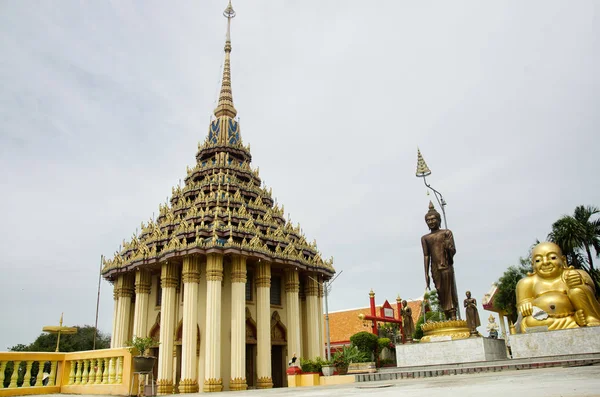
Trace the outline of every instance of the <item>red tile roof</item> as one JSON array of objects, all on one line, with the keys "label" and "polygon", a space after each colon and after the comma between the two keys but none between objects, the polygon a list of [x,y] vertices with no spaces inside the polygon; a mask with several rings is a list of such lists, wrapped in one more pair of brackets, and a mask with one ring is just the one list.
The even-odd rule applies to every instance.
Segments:
[{"label": "red tile roof", "polygon": [[[371,332],[372,330],[369,321],[365,327],[362,322],[358,317],[359,314],[370,315],[370,306],[364,308],[354,309],[332,312],[329,313],[330,339],[332,345],[339,344],[348,343],[353,334],[363,331]],[[407,302],[412,311],[413,322],[416,324],[418,319],[421,314],[422,304],[421,300]],[[395,313],[395,317],[398,318],[395,301],[392,305]],[[381,306],[376,306],[376,312],[378,316]],[[326,333],[323,338],[326,342]]]}]

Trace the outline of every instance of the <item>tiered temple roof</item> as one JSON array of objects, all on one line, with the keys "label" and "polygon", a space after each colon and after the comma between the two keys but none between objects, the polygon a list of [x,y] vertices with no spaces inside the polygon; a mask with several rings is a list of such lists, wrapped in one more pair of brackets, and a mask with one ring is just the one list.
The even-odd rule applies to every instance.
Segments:
[{"label": "tiered temple roof", "polygon": [[319,252],[315,241],[309,243],[298,225],[294,225],[284,217],[284,208],[273,201],[272,191],[263,185],[259,176],[259,169],[251,167],[250,147],[243,144],[232,96],[230,68],[231,41],[229,23],[234,13],[230,4],[225,12],[228,22],[222,83],[218,103],[205,140],[198,144],[195,167],[187,169],[185,185],[172,187],[172,196],[168,202],[159,206],[159,216],[141,225],[141,233],[133,235],[130,241],[124,241],[120,250],[112,259],[105,260],[102,271],[103,276],[111,282],[119,272],[130,271],[138,267],[154,267],[166,260],[176,260],[188,255],[216,253],[235,254],[268,261],[275,266],[285,267],[290,266],[319,273],[327,280],[335,273],[332,258],[324,260]]}]

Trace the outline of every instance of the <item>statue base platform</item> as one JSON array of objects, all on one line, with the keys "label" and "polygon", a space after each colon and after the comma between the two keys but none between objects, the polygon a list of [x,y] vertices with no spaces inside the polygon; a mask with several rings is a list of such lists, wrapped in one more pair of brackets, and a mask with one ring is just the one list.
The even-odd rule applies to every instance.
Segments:
[{"label": "statue base platform", "polygon": [[580,328],[510,335],[508,336],[513,358],[526,358],[567,355],[594,353],[600,353],[600,327],[584,327]]},{"label": "statue base platform", "polygon": [[426,342],[431,342],[453,340],[469,338],[471,334],[466,321],[462,320],[446,320],[448,321],[428,322],[422,325],[423,335],[420,341],[421,343]]},{"label": "statue base platform", "polygon": [[504,339],[494,339],[479,337],[471,337],[467,339],[450,340],[437,342],[427,343],[397,344],[396,349],[397,367],[406,367],[430,365],[452,364],[476,362],[500,360],[506,360],[507,358],[505,343]]}]

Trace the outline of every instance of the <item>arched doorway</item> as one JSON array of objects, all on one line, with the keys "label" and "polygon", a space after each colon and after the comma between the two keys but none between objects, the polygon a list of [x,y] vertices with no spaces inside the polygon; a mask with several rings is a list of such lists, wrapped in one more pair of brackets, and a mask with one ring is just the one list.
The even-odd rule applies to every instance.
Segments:
[{"label": "arched doorway", "polygon": [[287,344],[287,330],[285,326],[281,321],[280,316],[277,311],[274,311],[271,317],[271,366],[273,387],[283,387],[287,386],[285,374],[286,370],[286,365],[285,358],[287,354],[286,350]]},{"label": "arched doorway", "polygon": [[250,388],[254,388],[256,384],[256,362],[257,348],[256,350],[257,342],[257,333],[256,322],[252,319],[251,314],[249,308],[246,307],[246,376],[247,386]]}]

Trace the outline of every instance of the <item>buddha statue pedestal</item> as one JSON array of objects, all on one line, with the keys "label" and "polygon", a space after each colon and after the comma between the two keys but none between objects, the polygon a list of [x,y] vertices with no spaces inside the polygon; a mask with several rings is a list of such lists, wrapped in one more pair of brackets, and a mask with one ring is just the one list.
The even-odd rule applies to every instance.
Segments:
[{"label": "buddha statue pedestal", "polygon": [[513,358],[527,358],[581,354],[600,353],[600,327],[583,327],[577,328],[551,331],[545,332],[533,332],[522,334],[509,335],[509,340]]},{"label": "buddha statue pedestal", "polygon": [[466,321],[462,320],[446,320],[448,321],[432,322],[428,322],[422,325],[423,335],[420,341],[423,342],[445,341],[469,338],[471,336],[471,332]]},{"label": "buddha statue pedestal", "polygon": [[[480,337],[468,337],[470,331],[466,329],[467,337],[463,339],[436,341],[435,337],[428,343],[396,344],[396,351],[397,367],[414,367],[434,365],[452,364],[503,360],[507,359],[505,343],[504,339],[496,339]],[[444,338],[449,338],[448,334]]]}]

